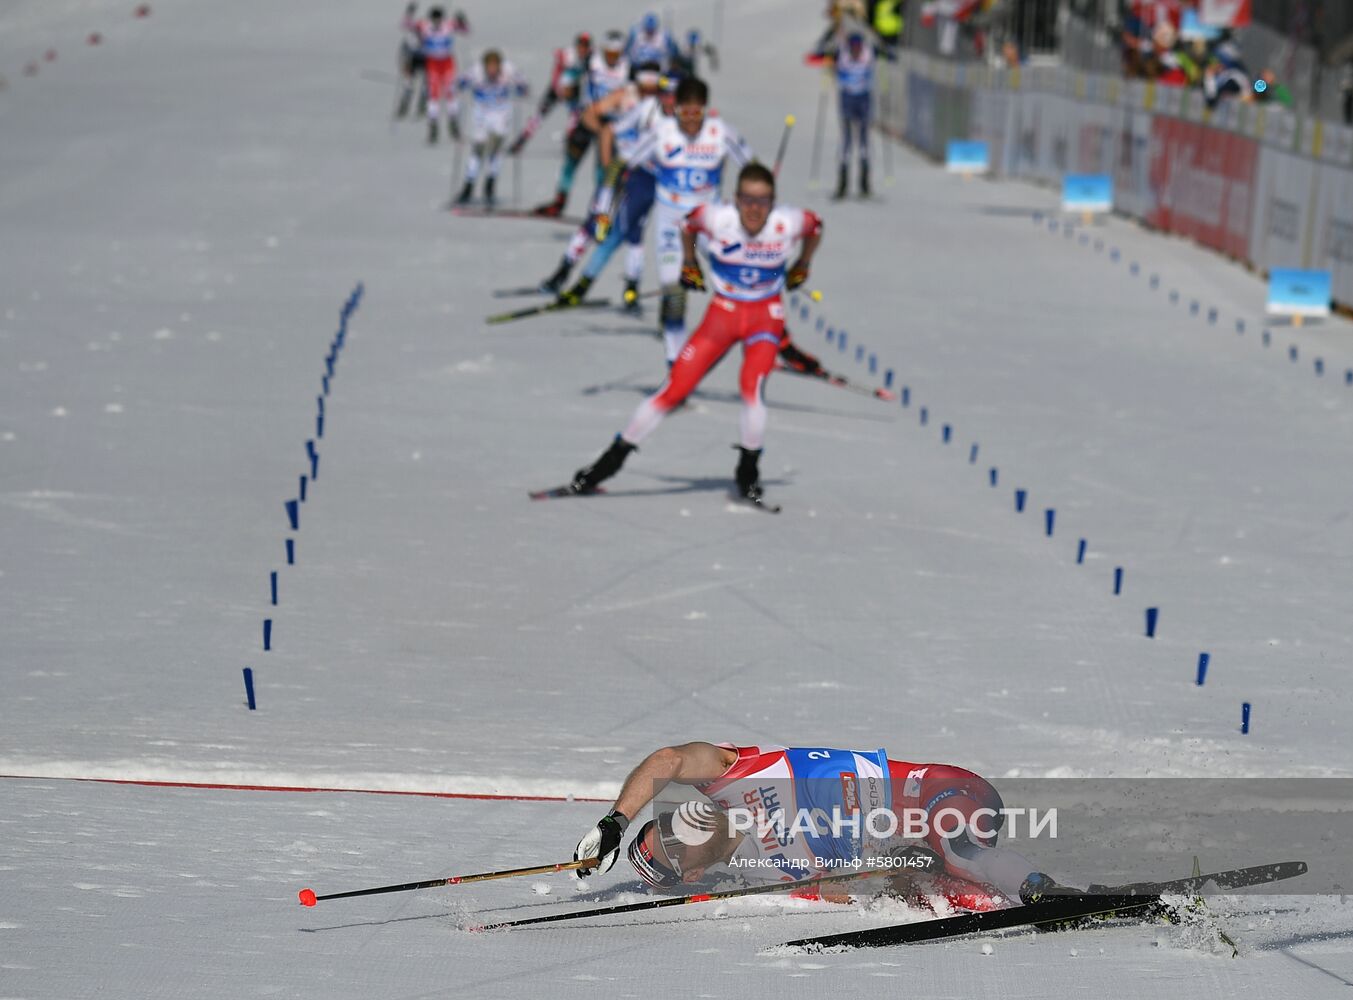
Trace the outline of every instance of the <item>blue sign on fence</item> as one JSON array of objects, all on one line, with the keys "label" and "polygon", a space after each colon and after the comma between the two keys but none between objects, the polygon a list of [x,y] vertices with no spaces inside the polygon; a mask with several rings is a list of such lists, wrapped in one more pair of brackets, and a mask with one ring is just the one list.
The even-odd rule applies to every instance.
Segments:
[{"label": "blue sign on fence", "polygon": [[1064,178],[1062,197],[1062,207],[1064,211],[1078,213],[1106,213],[1111,211],[1113,206],[1113,181],[1110,175],[1103,174],[1066,174]]},{"label": "blue sign on fence", "polygon": [[1332,277],[1329,271],[1290,269],[1274,269],[1270,272],[1269,291],[1265,312],[1272,315],[1283,315],[1297,318],[1308,317],[1325,317],[1329,315],[1332,295]]},{"label": "blue sign on fence", "polygon": [[990,168],[990,157],[988,144],[984,141],[974,140],[950,140],[947,145],[946,168],[949,172],[962,173],[987,173]]}]

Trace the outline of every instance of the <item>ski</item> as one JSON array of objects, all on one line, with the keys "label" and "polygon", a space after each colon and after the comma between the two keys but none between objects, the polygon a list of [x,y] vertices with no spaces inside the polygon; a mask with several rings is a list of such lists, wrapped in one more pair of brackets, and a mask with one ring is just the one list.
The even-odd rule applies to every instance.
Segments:
[{"label": "ski", "polygon": [[1149,911],[1161,905],[1158,895],[1055,896],[1037,904],[961,914],[956,916],[813,937],[786,942],[783,946],[819,950],[849,947],[879,947],[926,942],[994,930],[1021,927],[1043,927],[1077,923],[1095,918],[1136,914],[1144,910]]},{"label": "ski", "polygon": [[685,896],[675,896],[583,910],[577,910],[463,928],[472,931],[496,930],[530,925],[621,914],[772,893],[789,892],[811,886],[849,881],[880,876],[887,873],[877,870],[870,870],[832,875],[805,881],[776,882]]},{"label": "ski", "polygon": [[804,371],[789,365],[777,364],[777,370],[806,377],[815,378],[826,382],[831,385],[859,394],[890,402],[896,399],[896,395],[890,390],[883,388],[873,388],[848,381],[845,377],[820,368],[815,371]]},{"label": "ski", "polygon": [[551,294],[538,284],[529,286],[521,286],[512,288],[496,289],[492,293],[495,298],[512,298],[544,294]]},{"label": "ski", "polygon": [[600,487],[588,492],[579,492],[574,490],[571,484],[566,484],[557,487],[529,492],[530,499],[536,501],[556,498],[579,497],[602,495],[606,493],[605,487]]},{"label": "ski", "polygon": [[937,919],[789,941],[786,946],[821,948],[850,947],[876,947],[925,942],[993,930],[1020,927],[1077,927],[1092,919],[1119,916],[1148,917],[1173,912],[1160,898],[1164,895],[1196,893],[1209,882],[1225,890],[1260,885],[1296,877],[1307,872],[1306,862],[1284,862],[1192,876],[1180,879],[1115,886],[1092,885],[1086,894],[1052,896],[1033,904]]},{"label": "ski", "polygon": [[1161,895],[1168,894],[1196,894],[1209,883],[1214,884],[1221,889],[1236,889],[1286,880],[1305,874],[1309,868],[1303,861],[1290,861],[1201,874],[1168,881],[1138,883],[1114,886],[1090,885],[1086,893],[1131,894]]},{"label": "ski", "polygon": [[780,505],[767,502],[763,497],[754,498],[746,497],[736,494],[730,494],[730,501],[737,504],[754,508],[773,514],[777,514],[781,513],[782,509]]},{"label": "ski", "polygon": [[505,323],[541,314],[580,308],[595,308],[609,306],[611,301],[608,297],[607,298],[587,299],[577,303],[554,301],[547,304],[519,309],[486,317],[485,323],[492,325]]}]

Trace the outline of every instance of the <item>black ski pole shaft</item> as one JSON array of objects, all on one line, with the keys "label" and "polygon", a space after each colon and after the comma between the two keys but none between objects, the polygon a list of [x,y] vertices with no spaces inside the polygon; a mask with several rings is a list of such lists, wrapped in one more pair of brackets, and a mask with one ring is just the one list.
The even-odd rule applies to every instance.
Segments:
[{"label": "black ski pole shaft", "polygon": [[774,883],[724,891],[665,898],[604,907],[582,911],[572,911],[465,928],[474,931],[494,930],[536,924],[621,914],[792,890],[805,887],[889,874],[880,868],[828,876],[809,881]]},{"label": "black ski pole shaft", "polygon": [[825,121],[825,107],[827,102],[830,83],[830,77],[824,72],[822,79],[823,83],[819,96],[815,118],[814,138],[811,156],[809,185],[811,190],[815,188],[819,180],[820,172],[821,153],[824,139]]},{"label": "black ski pole shaft", "polygon": [[774,175],[778,176],[786,151],[791,132],[796,120],[794,114],[788,114],[784,120],[784,125],[772,171]]},{"label": "black ski pole shaft", "polygon": [[298,894],[300,903],[305,906],[314,906],[318,901],[414,890],[529,875],[545,874],[596,866],[598,859],[591,858],[575,861],[449,877],[320,895],[316,895],[312,889],[304,888]]}]

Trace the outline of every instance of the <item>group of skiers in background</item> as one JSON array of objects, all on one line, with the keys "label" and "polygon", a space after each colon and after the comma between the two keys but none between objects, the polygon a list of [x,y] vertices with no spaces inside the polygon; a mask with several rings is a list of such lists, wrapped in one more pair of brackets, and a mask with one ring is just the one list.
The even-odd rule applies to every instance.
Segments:
[{"label": "group of skiers in background", "polygon": [[[764,385],[775,365],[826,378],[818,360],[798,350],[788,337],[781,291],[803,286],[822,233],[822,220],[812,212],[777,204],[775,190],[783,142],[773,167],[758,161],[736,127],[710,109],[709,85],[698,75],[702,60],[717,70],[718,52],[692,30],[681,44],[655,13],[646,13],[627,31],[609,30],[598,45],[588,31],[577,34],[569,47],[556,50],[548,81],[530,119],[513,136],[515,101],[530,94],[526,80],[498,50],[488,49],[468,72],[456,73],[455,35],[469,33],[467,16],[434,7],[422,19],[413,3],[405,10],[398,117],[410,113],[421,59],[429,143],[437,143],[444,119],[451,139],[461,141],[457,96],[470,94],[470,154],[453,208],[463,214],[497,212],[495,183],[504,154],[519,155],[554,107],[563,104],[569,116],[563,132],[563,155],[553,198],[530,211],[541,218],[561,218],[587,151],[596,148],[595,166],[588,207],[556,268],[537,287],[556,301],[537,311],[597,304],[588,291],[612,256],[625,243],[623,310],[639,314],[646,223],[651,213],[656,220],[659,319],[669,373],[664,386],[643,402],[598,460],[577,472],[557,496],[594,493],[736,343],[742,347],[740,440],[735,496],[763,507],[758,463],[766,424]],[[851,154],[859,157],[858,190],[866,198],[871,193],[868,153],[876,59],[892,57],[887,44],[848,12],[832,7],[830,29],[807,60],[822,65],[838,91],[842,132],[836,198],[846,197]],[[712,292],[711,305],[700,324],[688,334],[685,309],[690,293]],[[736,169],[730,202],[719,204],[728,162]],[[591,249],[581,275],[570,286],[568,277]],[[712,274],[706,278],[698,250],[708,259]],[[484,177],[482,201],[475,201],[475,186]]]}]

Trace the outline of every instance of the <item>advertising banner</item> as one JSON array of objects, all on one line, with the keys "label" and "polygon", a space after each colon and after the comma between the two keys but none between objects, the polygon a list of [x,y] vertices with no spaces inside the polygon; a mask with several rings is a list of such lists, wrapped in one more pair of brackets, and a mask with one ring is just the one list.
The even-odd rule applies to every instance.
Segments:
[{"label": "advertising banner", "polygon": [[1146,220],[1161,229],[1177,232],[1233,257],[1246,259],[1250,250],[1252,206],[1257,158],[1257,144],[1247,137],[1172,118],[1156,117],[1152,123],[1151,183],[1156,195],[1156,204]]}]

